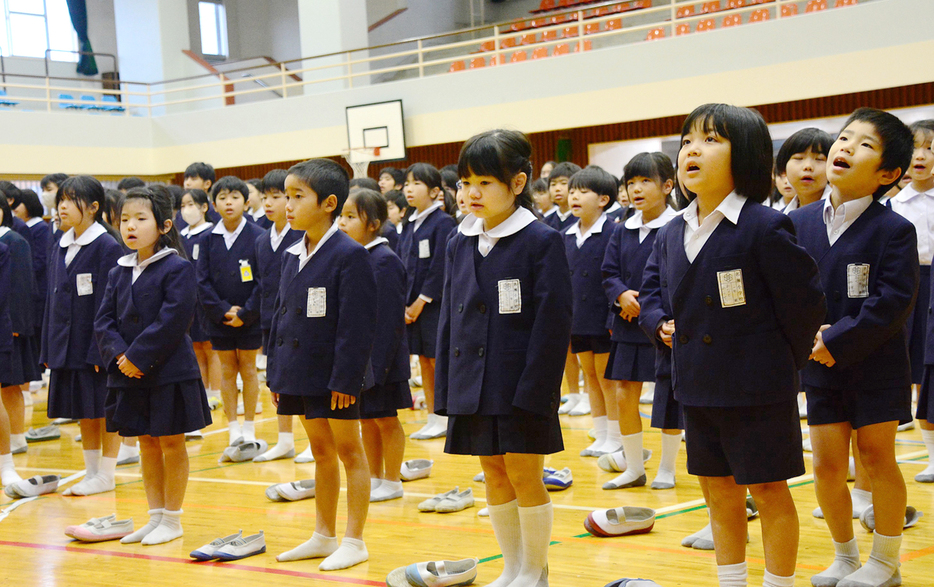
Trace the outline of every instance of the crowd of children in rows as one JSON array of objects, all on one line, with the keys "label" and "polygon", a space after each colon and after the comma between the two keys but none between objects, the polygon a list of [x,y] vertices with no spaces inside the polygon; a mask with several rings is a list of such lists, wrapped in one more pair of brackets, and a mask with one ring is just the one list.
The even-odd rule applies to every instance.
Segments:
[{"label": "crowd of children in rows", "polygon": [[[465,142],[457,165],[440,171],[425,163],[382,171],[378,180],[353,180],[332,160],[311,160],[247,183],[230,176],[219,179],[203,162],[187,168],[183,189],[137,185],[111,205],[101,184],[88,176],[49,176],[42,182],[55,197],[55,232],[42,222],[40,198],[0,182],[0,325],[4,411],[0,410],[0,468],[5,486],[21,482],[12,465],[10,425],[22,427],[22,386],[50,370],[48,416],[80,420],[87,475],[67,491],[78,496],[112,490],[120,437],[139,437],[150,522],[122,541],[161,544],[182,535],[180,516],[189,468],[184,436],[211,424],[209,396],[221,392],[231,447],[256,441],[257,351],[267,356],[267,381],[279,418],[279,443],[255,459],[259,462],[295,456],[292,416],[299,415],[315,462],[316,519],[313,537],[277,559],[323,558],[321,570],[346,568],[368,559],[362,533],[369,503],[402,497],[401,472],[405,439],[395,410],[411,406],[409,355],[417,356],[430,419],[414,439],[445,438],[445,452],[480,456],[491,523],[503,552],[504,570],[494,587],[545,585],[553,509],[542,481],[544,456],[564,450],[558,415],[592,413],[595,441],[581,453],[620,473],[604,490],[646,485],[639,400],[643,382],[655,382],[652,425],[662,430],[662,456],[652,489],[675,487],[675,458],[685,430],[689,473],[698,476],[709,510],[721,586],[746,585],[746,495],[749,490],[762,513],[766,587],[793,586],[799,524],[787,480],[804,473],[797,394],[805,392],[818,502],[832,534],[836,558],[811,581],[816,587],[900,586],[898,555],[907,497],[894,452],[897,425],[911,421],[911,383],[921,383],[917,414],[928,451],[934,453],[931,392],[934,350],[925,349],[930,291],[934,121],[906,125],[886,112],[859,108],[835,139],[816,129],[801,130],[783,144],[774,166],[766,121],[753,110],[709,103],[684,121],[677,167],[662,153],[642,153],[626,164],[621,182],[600,167],[549,162],[534,183],[529,139],[517,131],[488,131]],[[851,520],[857,508],[846,485],[851,441],[875,510],[875,536],[869,562],[861,567]],[[348,513],[345,539],[337,544],[336,520],[341,464],[346,472]],[[243,425],[237,421],[238,377],[242,383]],[[934,464],[915,479],[934,482]],[[573,392],[561,406],[562,379]],[[587,393],[578,394],[578,367]],[[912,182],[897,192],[905,171]]]}]

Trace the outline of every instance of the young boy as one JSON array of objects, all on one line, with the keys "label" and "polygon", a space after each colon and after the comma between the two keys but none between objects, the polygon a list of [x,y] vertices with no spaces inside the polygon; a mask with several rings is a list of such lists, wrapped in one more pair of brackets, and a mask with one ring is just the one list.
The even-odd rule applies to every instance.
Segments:
[{"label": "young boy", "polygon": [[247,203],[248,208],[246,216],[248,221],[256,223],[266,231],[272,224],[266,214],[264,203],[263,180],[259,179],[251,179],[246,182],[249,192],[249,197]]},{"label": "young boy", "polygon": [[40,181],[41,197],[41,201],[44,208],[49,214],[54,216],[55,208],[55,198],[59,187],[69,176],[63,173],[55,173],[44,176]]},{"label": "young boy", "polygon": [[569,192],[568,185],[570,178],[582,168],[572,162],[563,162],[556,165],[551,172],[549,178],[549,192],[552,200],[557,209],[556,213],[544,219],[547,224],[560,232],[565,231],[578,220],[572,215],[568,199]]},{"label": "young boy", "polygon": [[[582,367],[595,429],[595,441],[581,452],[581,456],[598,456],[619,450],[622,445],[616,406],[616,382],[604,379],[611,343],[607,325],[609,314],[609,305],[603,290],[601,267],[607,246],[618,226],[604,214],[616,194],[616,179],[599,167],[590,166],[570,177],[568,201],[571,213],[579,220],[564,232],[566,253],[570,267],[574,301],[570,349]],[[563,164],[558,164],[552,174],[553,179]]]},{"label": "young boy", "polygon": [[[800,243],[818,263],[828,307],[826,320],[817,333],[810,359],[800,378],[808,398],[808,420],[814,455],[815,492],[834,541],[835,558],[829,568],[811,578],[816,587],[900,586],[899,550],[907,498],[905,484],[895,457],[895,434],[899,421],[910,417],[910,374],[906,329],[918,286],[919,268],[915,230],[910,222],[875,202],[898,180],[911,159],[912,134],[898,118],[880,110],[860,108],[851,115],[828,154],[827,173],[832,189],[827,201],[790,213]],[[851,497],[846,485],[851,431],[856,429],[858,450],[871,482],[876,526],[872,551],[867,564],[860,569],[858,546],[853,534]]]},{"label": "young boy", "polygon": [[[248,193],[247,185],[237,177],[226,176],[213,185],[212,196],[215,205],[221,212],[222,218],[202,242],[197,267],[199,295],[207,320],[206,328],[213,348],[221,361],[223,409],[228,420],[230,447],[256,440],[254,421],[258,392],[256,356],[262,345],[262,335],[259,322],[260,312],[260,289],[257,285],[257,268],[256,241],[267,235],[260,227],[244,218]],[[238,372],[243,382],[244,423],[242,429],[237,419],[237,376]]]},{"label": "young boy", "polygon": [[[216,178],[215,171],[211,165],[203,162],[196,162],[189,165],[184,172],[183,187],[185,190],[192,189],[200,189],[210,194]],[[207,220],[215,224],[220,222],[221,216],[211,204],[206,215]],[[187,224],[180,215],[176,215],[175,222],[178,230],[182,230]]]},{"label": "young boy", "polygon": [[403,170],[398,169],[391,167],[387,167],[380,170],[377,183],[378,183],[380,193],[385,194],[392,190],[402,191],[405,178],[405,174]]},{"label": "young boy", "polygon": [[826,170],[828,153],[833,140],[829,134],[817,128],[805,128],[793,134],[782,145],[776,157],[776,176],[784,176],[796,195],[782,210],[785,214],[820,200],[825,197],[828,191]]},{"label": "young boy", "polygon": [[[315,531],[311,539],[276,558],[280,561],[327,557],[318,567],[325,571],[351,567],[369,559],[362,535],[370,497],[369,472],[359,429],[359,394],[374,384],[369,362],[372,343],[376,333],[376,280],[368,251],[338,229],[336,221],[348,196],[349,178],[341,166],[331,160],[313,159],[292,167],[285,181],[288,220],[294,229],[305,231],[305,236],[288,249],[283,263],[277,308],[272,324],[268,377],[279,415],[300,415],[316,458],[315,481]],[[337,503],[340,492],[339,460],[344,466],[347,479],[348,516],[345,536],[339,548],[336,536]]]}]

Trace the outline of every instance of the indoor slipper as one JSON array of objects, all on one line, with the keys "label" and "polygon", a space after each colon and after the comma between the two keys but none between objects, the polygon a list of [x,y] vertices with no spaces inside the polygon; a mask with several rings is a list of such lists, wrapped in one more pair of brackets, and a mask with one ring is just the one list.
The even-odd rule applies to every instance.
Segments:
[{"label": "indoor slipper", "polygon": [[61,479],[59,475],[38,475],[27,479],[23,479],[5,487],[4,491],[9,497],[16,498],[20,498],[33,497],[55,492]]},{"label": "indoor slipper", "polygon": [[121,521],[104,519],[92,525],[88,526],[83,525],[76,528],[73,534],[74,539],[84,542],[100,542],[120,539],[132,533],[134,529],[132,519],[120,520]]},{"label": "indoor slipper", "polygon": [[450,495],[439,501],[435,508],[435,512],[440,513],[451,513],[461,511],[474,505],[474,499],[471,487],[464,491]]},{"label": "indoor slipper", "polygon": [[656,512],[652,508],[626,506],[605,510],[597,510],[589,514],[584,523],[585,527],[592,535],[600,537],[609,537],[648,533],[654,527]]},{"label": "indoor slipper", "polygon": [[279,484],[275,486],[278,493],[285,501],[298,501],[315,497],[315,482],[312,478],[306,480],[302,480]]},{"label": "indoor slipper", "polygon": [[202,561],[212,560],[216,558],[216,551],[225,546],[233,542],[234,540],[242,537],[242,529],[236,534],[230,535],[226,537],[216,539],[209,543],[191,552],[190,557],[197,560]]},{"label": "indoor slipper", "polygon": [[235,538],[229,543],[218,548],[213,554],[215,558],[221,561],[227,561],[238,560],[266,552],[266,545],[263,530],[258,533],[251,536]]},{"label": "indoor slipper", "polygon": [[402,481],[411,481],[429,477],[433,463],[431,459],[413,459],[403,463],[400,469],[400,477]]},{"label": "indoor slipper", "polygon": [[105,521],[112,521],[116,520],[116,514],[110,514],[112,515],[97,518],[93,518],[84,523],[80,525],[73,525],[67,526],[64,532],[66,536],[74,538],[74,534],[76,530],[80,527],[85,526],[92,526],[100,522]]},{"label": "indoor slipper", "polygon": [[436,495],[418,504],[417,508],[421,512],[435,512],[438,503],[447,498],[455,495],[459,492],[459,488],[455,486],[455,488],[444,493]]},{"label": "indoor slipper", "polygon": [[405,569],[405,577],[411,585],[419,587],[455,587],[469,585],[476,579],[478,559],[474,558],[469,558],[457,561],[437,561],[416,563],[408,565]]},{"label": "indoor slipper", "polygon": [[573,484],[573,479],[571,471],[569,468],[565,468],[559,471],[555,471],[545,476],[543,480],[545,486],[548,491],[558,491],[565,490]]},{"label": "indoor slipper", "polygon": [[58,439],[62,436],[58,425],[51,424],[37,429],[31,428],[25,433],[26,442],[38,442]]}]

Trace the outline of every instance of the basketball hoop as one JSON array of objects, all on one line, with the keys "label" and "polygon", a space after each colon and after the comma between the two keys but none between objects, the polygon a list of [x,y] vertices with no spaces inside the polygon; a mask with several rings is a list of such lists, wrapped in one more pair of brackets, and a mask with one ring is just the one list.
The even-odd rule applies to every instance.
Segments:
[{"label": "basketball hoop", "polygon": [[356,148],[344,150],[342,156],[354,172],[353,179],[366,178],[368,169],[371,162],[380,156],[380,147],[372,148]]}]

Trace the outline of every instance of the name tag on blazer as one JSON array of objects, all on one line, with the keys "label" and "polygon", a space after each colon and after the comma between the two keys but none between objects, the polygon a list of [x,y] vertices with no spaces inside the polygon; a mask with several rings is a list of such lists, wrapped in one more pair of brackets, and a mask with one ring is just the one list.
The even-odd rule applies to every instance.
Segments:
[{"label": "name tag on blazer", "polygon": [[251,267],[248,260],[244,259],[239,260],[239,264],[241,280],[244,283],[252,282],[253,280],[252,268]]},{"label": "name tag on blazer", "polygon": [[722,308],[741,306],[746,304],[742,272],[741,268],[736,270],[722,271],[717,272],[718,284]]},{"label": "name tag on blazer", "polygon": [[311,318],[326,317],[326,288],[320,287],[318,288],[309,288],[307,293],[306,314],[306,318]]},{"label": "name tag on blazer", "polygon": [[193,260],[198,260],[200,251],[200,245],[196,243],[193,246],[192,252],[192,256]]},{"label": "name tag on blazer", "polygon": [[426,239],[419,240],[419,258],[421,259],[430,258],[431,254],[430,247],[430,240]]},{"label": "name tag on blazer", "polygon": [[500,280],[498,284],[499,314],[516,314],[521,313],[521,284],[519,279],[511,279],[509,280]]},{"label": "name tag on blazer", "polygon": [[83,296],[92,295],[94,291],[93,289],[92,274],[88,273],[84,273],[82,274],[77,274],[76,279],[76,288],[78,296]]},{"label": "name tag on blazer", "polygon": [[861,263],[847,264],[847,292],[849,298],[867,298],[869,295],[869,283],[870,265]]}]

